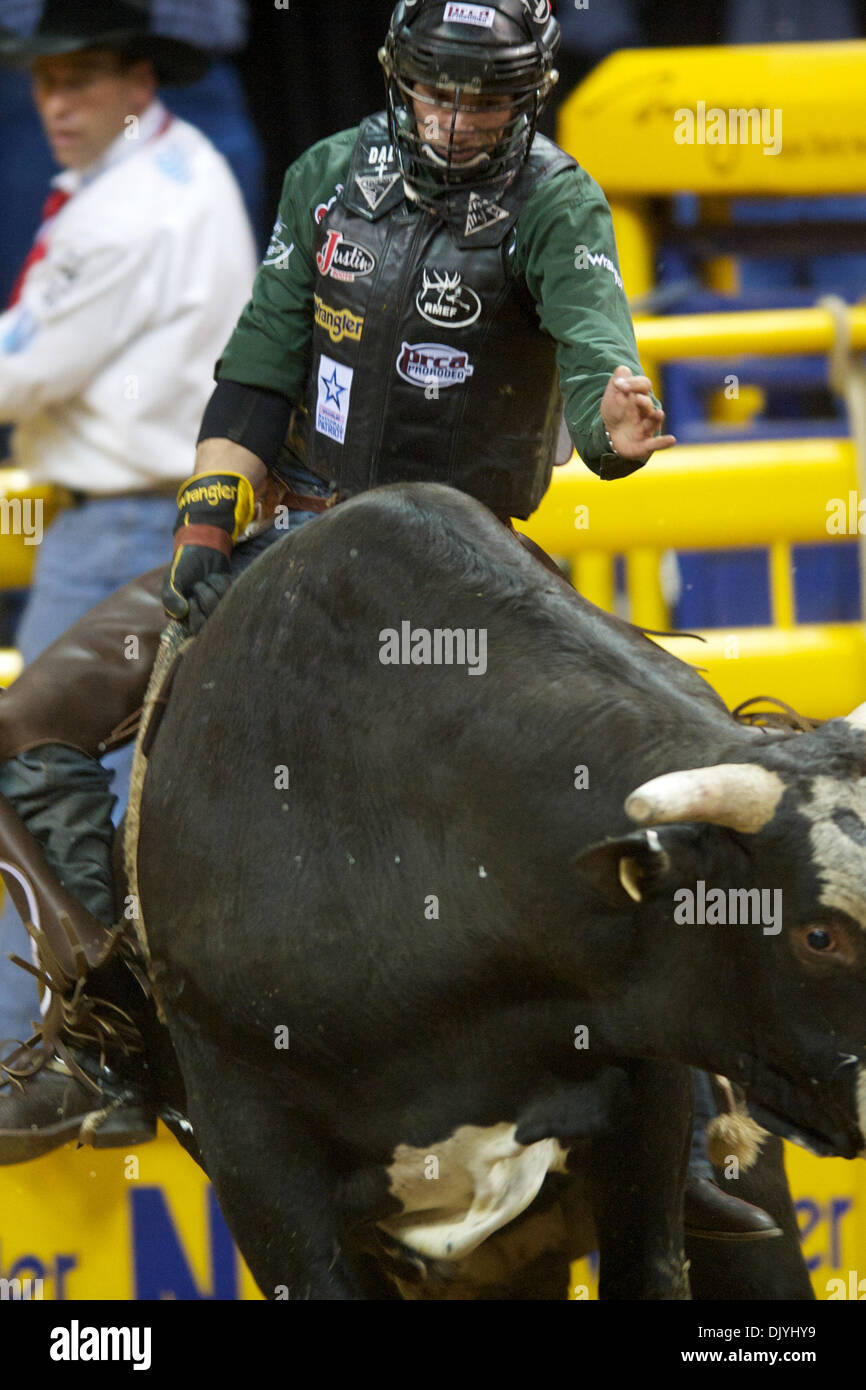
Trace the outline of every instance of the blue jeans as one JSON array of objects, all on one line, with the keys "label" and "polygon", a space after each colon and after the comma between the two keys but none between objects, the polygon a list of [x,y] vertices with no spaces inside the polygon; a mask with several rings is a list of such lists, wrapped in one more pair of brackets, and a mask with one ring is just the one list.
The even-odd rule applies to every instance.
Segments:
[{"label": "blue jeans", "polygon": [[[28,664],[86,612],[139,574],[169,561],[171,531],[178,512],[173,497],[137,499],[107,499],[64,511],[45,534],[30,596],[17,633],[19,649]],[[29,938],[14,908],[9,903],[0,917],[0,1039],[28,1037],[30,1021],[38,1017],[38,997],[34,980],[6,959],[13,952],[27,960],[30,955]],[[292,512],[276,526],[237,546],[232,557],[233,576],[245,569],[268,547],[318,514],[311,512]],[[131,743],[102,760],[109,773],[115,825],[125,810],[134,748]],[[14,759],[2,769],[3,788],[17,804],[33,784],[33,771],[17,778]],[[96,764],[91,776],[79,769],[93,789],[93,822],[96,826],[105,807],[105,782]],[[299,472],[294,480],[297,491],[325,496],[328,490],[310,475]],[[80,858],[86,841],[86,826],[70,827],[69,845]],[[41,765],[37,750],[28,760],[41,782],[54,776],[53,765]],[[52,818],[50,813],[31,828],[38,832]]]}]

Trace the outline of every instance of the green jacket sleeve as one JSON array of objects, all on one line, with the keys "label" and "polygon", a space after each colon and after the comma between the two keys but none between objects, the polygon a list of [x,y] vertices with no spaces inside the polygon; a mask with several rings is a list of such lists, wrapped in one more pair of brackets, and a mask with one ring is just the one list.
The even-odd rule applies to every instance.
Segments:
[{"label": "green jacket sleeve", "polygon": [[216,377],[277,392],[294,404],[300,401],[311,365],[314,318],[313,299],[316,270],[314,254],[317,205],[326,204],[335,196],[337,185],[345,179],[358,130],[350,130],[316,144],[289,168],[285,177],[277,219],[269,248],[256,276],[251,297],[216,368]]},{"label": "green jacket sleeve", "polygon": [[600,413],[600,402],[609,378],[617,366],[624,363],[636,374],[642,373],[631,318],[620,275],[611,216],[603,191],[583,169],[568,170],[543,183],[526,203],[518,222],[513,264],[514,273],[521,274],[535,302],[542,327],[555,339],[566,425],[582,461],[605,479],[625,476],[643,465],[618,459],[610,454]]}]

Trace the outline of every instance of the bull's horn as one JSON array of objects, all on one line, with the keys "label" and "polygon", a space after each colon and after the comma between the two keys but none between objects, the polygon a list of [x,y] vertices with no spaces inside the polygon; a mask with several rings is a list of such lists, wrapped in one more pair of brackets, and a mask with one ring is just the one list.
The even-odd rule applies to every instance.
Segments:
[{"label": "bull's horn", "polygon": [[854,709],[845,719],[857,728],[866,729],[866,703],[863,703]]},{"label": "bull's horn", "polygon": [[745,833],[757,833],[771,820],[786,787],[780,775],[753,764],[723,764],[709,767],[672,772],[655,778],[639,787],[626,799],[625,810],[631,819],[642,825],[690,821],[717,824]]}]

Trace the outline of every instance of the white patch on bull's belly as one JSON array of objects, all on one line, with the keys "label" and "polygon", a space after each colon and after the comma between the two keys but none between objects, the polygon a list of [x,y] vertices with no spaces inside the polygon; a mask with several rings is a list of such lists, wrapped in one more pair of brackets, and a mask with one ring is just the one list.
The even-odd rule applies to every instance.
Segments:
[{"label": "white patch on bull's belly", "polygon": [[554,1139],[546,1139],[524,1146],[515,1141],[516,1125],[503,1122],[492,1127],[460,1126],[451,1137],[424,1149],[399,1144],[388,1169],[391,1191],[403,1204],[403,1213],[382,1220],[377,1224],[404,1244],[428,1258],[456,1260],[471,1254],[485,1239],[521,1214],[534,1201],[549,1171],[565,1172],[566,1150]]},{"label": "white patch on bull's belly", "polygon": [[811,820],[810,839],[815,867],[822,881],[820,901],[827,906],[847,913],[866,931],[866,897],[862,888],[866,878],[866,845],[859,843],[843,832],[833,820],[833,813],[848,810],[866,823],[866,779],[860,779],[851,785],[845,784],[834,778],[819,776],[812,781],[812,800],[798,807]]}]

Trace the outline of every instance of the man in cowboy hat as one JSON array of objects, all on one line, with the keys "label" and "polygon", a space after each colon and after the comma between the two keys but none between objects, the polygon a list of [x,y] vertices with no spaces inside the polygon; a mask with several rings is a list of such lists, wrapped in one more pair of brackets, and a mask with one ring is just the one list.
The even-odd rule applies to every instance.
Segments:
[{"label": "man in cowboy hat", "polygon": [[[192,82],[206,71],[208,58],[192,45],[152,34],[149,8],[138,0],[47,0],[33,36],[8,35],[0,43],[0,61],[28,69],[45,136],[62,171],[54,180],[39,232],[0,320],[0,422],[14,425],[10,462],[57,489],[62,509],[40,545],[32,589],[16,637],[26,664],[95,604],[163,558],[177,485],[189,470],[189,449],[211,388],[213,362],[247,298],[255,269],[255,246],[239,192],[225,161],[196,129],[168,113],[157,97],[157,84]],[[55,827],[63,857],[79,849],[86,863],[112,835],[105,788],[112,774],[94,763],[92,778],[79,779],[77,808],[66,830]],[[23,976],[5,962],[11,948],[26,955],[26,939],[9,912],[0,924],[0,1037],[21,1035],[35,1010]],[[6,771],[5,791],[28,798],[38,816],[46,756],[29,763],[26,756]],[[112,905],[106,899],[100,911],[110,920]]]}]

